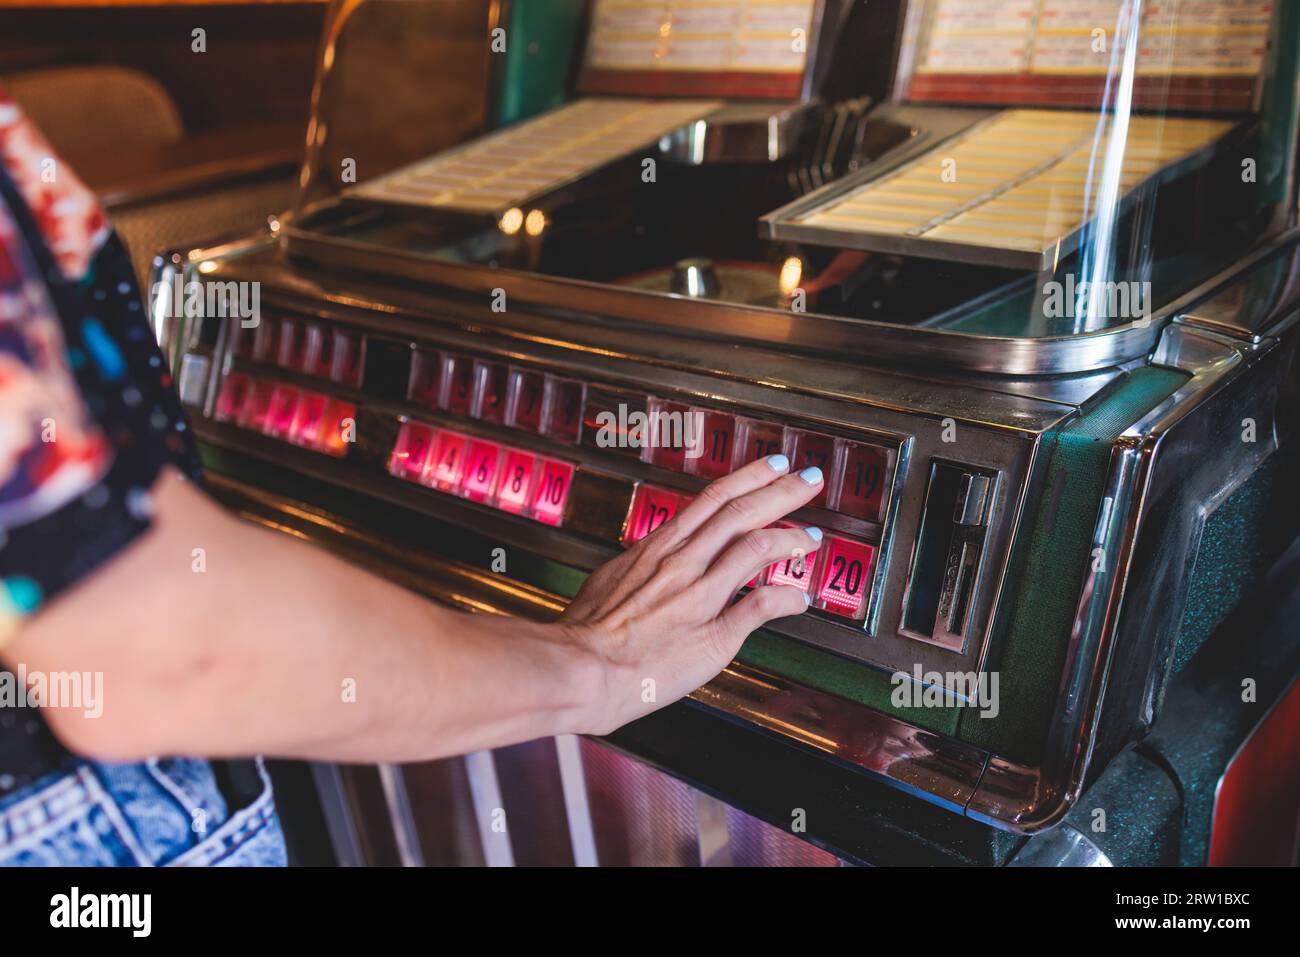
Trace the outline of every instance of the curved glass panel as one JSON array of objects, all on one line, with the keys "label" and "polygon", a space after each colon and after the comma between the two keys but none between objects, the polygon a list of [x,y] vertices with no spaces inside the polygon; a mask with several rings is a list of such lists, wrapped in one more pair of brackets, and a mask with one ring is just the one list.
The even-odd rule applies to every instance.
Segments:
[{"label": "curved glass panel", "polygon": [[[427,0],[371,0],[338,5],[319,86],[314,183],[327,183],[337,198],[304,212],[296,225],[317,235],[449,264],[563,280],[599,283],[668,309],[679,298],[788,311],[799,324],[828,318],[1025,339],[1090,334],[1142,322],[1294,224],[1300,5],[1269,0],[918,0],[891,9],[836,0],[545,0],[480,4]],[[426,85],[442,11],[451,5],[481,27],[491,96],[464,94],[454,110]],[[358,164],[355,182],[331,175],[338,158],[377,148],[376,123],[352,121],[365,104],[398,120],[401,163]],[[434,124],[442,113],[459,146],[420,151],[409,117]],[[470,114],[485,132],[468,137]],[[377,75],[383,93],[365,96]],[[362,129],[367,143],[347,144]]]}]

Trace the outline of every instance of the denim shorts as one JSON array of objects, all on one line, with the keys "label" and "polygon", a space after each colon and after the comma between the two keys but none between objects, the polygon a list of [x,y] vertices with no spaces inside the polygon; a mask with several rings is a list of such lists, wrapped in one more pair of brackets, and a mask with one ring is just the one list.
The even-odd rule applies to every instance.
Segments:
[{"label": "denim shorts", "polygon": [[262,787],[246,804],[231,811],[211,765],[199,759],[157,758],[136,764],[80,764],[70,772],[45,780],[0,801],[0,866],[285,866],[287,855],[269,778],[260,760],[255,765]]}]

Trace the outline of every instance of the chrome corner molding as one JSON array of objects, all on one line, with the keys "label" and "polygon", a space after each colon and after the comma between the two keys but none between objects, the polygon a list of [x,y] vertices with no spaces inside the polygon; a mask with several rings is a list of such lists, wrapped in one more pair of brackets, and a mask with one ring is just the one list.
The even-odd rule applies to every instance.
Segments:
[{"label": "chrome corner molding", "polygon": [[1008,865],[1012,867],[1113,867],[1112,863],[1106,854],[1084,834],[1071,825],[1063,825],[1053,831],[1030,839]]},{"label": "chrome corner molding", "polygon": [[[1057,826],[1081,795],[1094,761],[1104,762],[1151,727],[1158,711],[1206,517],[1248,478],[1278,446],[1279,377],[1265,367],[1246,377],[1277,343],[1255,345],[1178,322],[1166,327],[1151,362],[1190,373],[1189,381],[1127,429],[1115,442],[1092,546],[1096,557],[1083,583],[1042,766],[1029,768],[993,756],[966,815],[998,827],[1030,834]],[[1258,441],[1248,443],[1223,440],[1238,435],[1243,416],[1256,417]]]}]

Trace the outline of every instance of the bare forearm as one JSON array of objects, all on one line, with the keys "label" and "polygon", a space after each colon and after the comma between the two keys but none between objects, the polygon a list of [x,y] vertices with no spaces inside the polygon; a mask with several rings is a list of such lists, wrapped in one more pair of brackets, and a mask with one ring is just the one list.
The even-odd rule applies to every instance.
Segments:
[{"label": "bare forearm", "polygon": [[[222,512],[174,475],[165,475],[156,490],[160,520],[142,540],[36,619],[6,650],[5,659],[33,670],[103,672],[103,716],[48,712],[55,731],[101,757],[132,758],[156,752],[226,756],[258,753],[333,760],[412,760],[472,750],[581,727],[599,677],[590,657],[563,640],[561,629],[510,619],[458,614],[365,573],[317,549],[241,522]],[[204,549],[196,567],[195,548]]]}]

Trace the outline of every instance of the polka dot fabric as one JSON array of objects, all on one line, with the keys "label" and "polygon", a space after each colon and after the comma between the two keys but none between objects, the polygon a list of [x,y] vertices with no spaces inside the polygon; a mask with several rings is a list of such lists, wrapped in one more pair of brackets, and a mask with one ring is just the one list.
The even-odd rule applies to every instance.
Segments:
[{"label": "polka dot fabric", "polygon": [[[0,644],[20,618],[33,614],[113,556],[150,525],[151,490],[164,464],[173,463],[195,479],[199,473],[196,452],[167,368],[149,327],[127,252],[78,182],[43,181],[42,170],[72,176],[40,149],[42,143],[0,93]],[[40,778],[67,769],[73,763],[33,709],[0,708],[0,799]],[[0,672],[0,693],[13,677]]]}]

